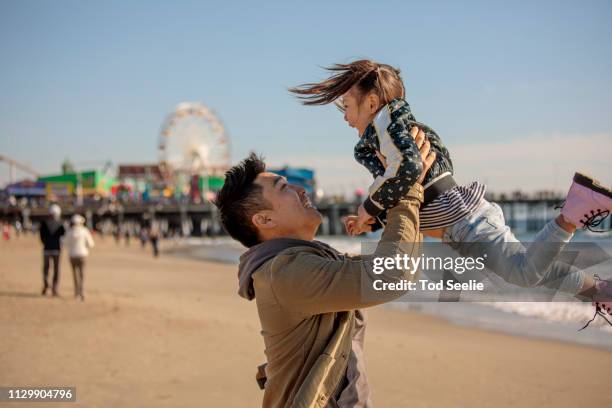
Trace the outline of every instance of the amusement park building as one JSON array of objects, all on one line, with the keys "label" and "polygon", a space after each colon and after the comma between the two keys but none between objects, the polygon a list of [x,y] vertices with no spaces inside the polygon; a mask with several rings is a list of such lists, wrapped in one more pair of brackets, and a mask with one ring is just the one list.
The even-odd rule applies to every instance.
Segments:
[{"label": "amusement park building", "polygon": [[87,171],[61,174],[57,175],[42,176],[38,178],[38,182],[44,182],[47,196],[53,196],[62,197],[74,195],[80,182],[83,196],[92,196],[96,195],[103,196],[109,196],[112,186],[116,184],[117,180],[101,171],[95,170]]},{"label": "amusement park building", "polygon": [[118,166],[118,178],[121,186],[128,187],[134,192],[141,194],[145,197],[150,198],[158,197],[162,195],[166,196],[189,195],[194,198],[208,192],[216,192],[223,186],[224,178],[216,175],[203,176],[199,175],[194,175],[184,179],[175,174],[166,170],[164,166],[159,164],[124,164]]}]

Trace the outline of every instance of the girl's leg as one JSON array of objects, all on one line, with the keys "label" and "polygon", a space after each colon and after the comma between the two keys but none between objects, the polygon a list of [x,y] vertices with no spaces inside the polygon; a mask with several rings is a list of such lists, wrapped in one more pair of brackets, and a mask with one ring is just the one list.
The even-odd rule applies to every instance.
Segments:
[{"label": "girl's leg", "polygon": [[463,256],[480,257],[486,256],[484,263],[488,269],[498,275],[507,282],[524,287],[544,286],[575,295],[581,292],[586,278],[585,273],[566,263],[554,261],[573,235],[559,226],[556,221],[550,221],[536,236],[531,244],[527,247],[520,242],[505,223],[501,208],[496,204],[483,200],[477,210],[471,215],[446,229],[443,240]]}]

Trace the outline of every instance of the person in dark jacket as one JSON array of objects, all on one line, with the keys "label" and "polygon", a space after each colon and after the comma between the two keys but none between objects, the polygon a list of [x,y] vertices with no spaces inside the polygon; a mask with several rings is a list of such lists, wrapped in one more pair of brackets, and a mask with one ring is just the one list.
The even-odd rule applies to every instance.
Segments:
[{"label": "person in dark jacket", "polygon": [[58,296],[59,270],[61,243],[61,237],[65,234],[65,230],[60,218],[61,214],[61,209],[57,204],[52,204],[49,209],[49,218],[42,222],[40,228],[40,238],[43,245],[43,284],[42,295],[46,295],[49,286],[48,277],[50,262],[53,262],[52,296]]}]

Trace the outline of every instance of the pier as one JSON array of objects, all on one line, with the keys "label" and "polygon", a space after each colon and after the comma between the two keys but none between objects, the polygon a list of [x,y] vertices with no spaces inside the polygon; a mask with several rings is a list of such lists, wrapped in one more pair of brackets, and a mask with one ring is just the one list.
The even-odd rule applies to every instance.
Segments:
[{"label": "pier", "polygon": [[[217,209],[211,202],[205,202],[200,204],[172,202],[162,203],[119,203],[98,202],[80,205],[62,204],[62,215],[66,220],[75,213],[81,214],[86,218],[88,227],[99,229],[101,225],[123,226],[145,226],[154,220],[158,222],[163,232],[168,235],[192,236],[196,237],[225,235],[218,218]],[[503,210],[506,222],[517,234],[532,233],[539,230],[560,212],[555,208],[562,200],[555,198],[527,198],[523,197],[494,200]],[[319,233],[323,235],[344,235],[343,217],[357,212],[358,202],[344,202],[322,201],[316,205],[323,217]],[[0,219],[9,222],[20,221],[24,227],[35,226],[48,214],[46,206],[39,207],[12,205],[0,206]],[[612,230],[612,217],[610,217],[597,229]]]}]

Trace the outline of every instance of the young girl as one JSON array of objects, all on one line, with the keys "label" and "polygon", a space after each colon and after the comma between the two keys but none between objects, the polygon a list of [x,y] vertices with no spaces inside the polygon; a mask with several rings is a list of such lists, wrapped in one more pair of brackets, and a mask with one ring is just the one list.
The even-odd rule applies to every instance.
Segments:
[{"label": "young girl", "polygon": [[411,131],[416,127],[422,129],[435,155],[435,160],[423,182],[424,198],[420,213],[421,230],[425,235],[441,239],[465,257],[480,257],[483,251],[482,243],[486,243],[487,258],[486,266],[506,281],[523,287],[548,286],[575,295],[586,296],[597,299],[612,299],[612,284],[606,281],[596,280],[566,263],[553,262],[577,228],[593,228],[612,212],[612,191],[589,177],[576,173],[560,215],[541,230],[528,248],[524,247],[507,227],[500,206],[484,199],[485,186],[477,182],[464,186],[457,185],[453,178],[453,167],[449,152],[433,129],[417,121],[404,98],[405,93],[400,71],[388,65],[366,60],[359,60],[348,64],[337,64],[327,69],[334,75],[321,82],[306,84],[290,89],[307,105],[320,105],[335,103],[344,113],[344,120],[358,131],[360,138],[354,149],[355,159],[367,168],[374,177],[368,196],[359,208],[358,215],[349,218],[347,228],[351,234],[358,234],[384,225],[386,210],[392,208],[416,181],[423,167],[420,155]]}]

